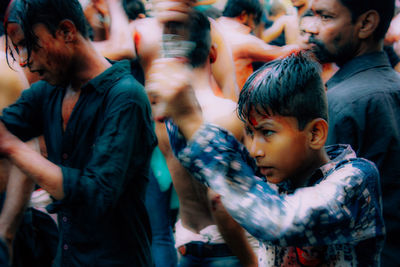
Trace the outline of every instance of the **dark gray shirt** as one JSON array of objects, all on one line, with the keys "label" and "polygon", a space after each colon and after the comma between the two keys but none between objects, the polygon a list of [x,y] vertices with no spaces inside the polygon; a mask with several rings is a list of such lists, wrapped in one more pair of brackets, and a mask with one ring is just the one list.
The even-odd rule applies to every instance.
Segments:
[{"label": "dark gray shirt", "polygon": [[38,82],[24,92],[17,102],[4,110],[2,119],[8,129],[24,141],[44,134],[49,160],[62,168],[65,198],[48,206],[49,212],[57,212],[60,234],[55,266],[152,266],[150,247],[151,234],[147,215],[144,205],[144,195],[149,169],[149,160],[153,149],[156,144],[156,138],[152,127],[150,106],[143,87],[131,76],[128,61],[117,63],[83,86],[80,97],[63,132],[61,110],[65,89],[52,86],[45,82]]},{"label": "dark gray shirt", "polygon": [[328,90],[327,94],[329,106],[329,131],[327,144],[350,144],[356,152],[358,157],[367,158],[376,164],[380,172],[383,197],[383,212],[387,230],[387,241],[383,253],[383,266],[398,266],[400,259],[397,254],[400,250],[400,242],[397,238],[400,234],[400,75],[393,70],[384,52],[375,52],[355,58],[345,64],[327,83]]}]

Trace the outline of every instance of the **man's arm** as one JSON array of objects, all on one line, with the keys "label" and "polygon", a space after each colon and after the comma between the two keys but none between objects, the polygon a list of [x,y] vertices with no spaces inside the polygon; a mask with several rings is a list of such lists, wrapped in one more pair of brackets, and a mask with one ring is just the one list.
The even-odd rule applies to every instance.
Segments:
[{"label": "man's arm", "polygon": [[298,19],[296,15],[285,15],[280,17],[274,22],[272,26],[265,30],[262,34],[262,38],[264,42],[268,43],[277,38],[283,32],[284,32],[287,45],[294,44],[298,43],[298,39],[300,32],[299,33]]},{"label": "man's arm", "polygon": [[273,24],[262,32],[262,37],[261,35],[262,40],[266,43],[268,43],[274,40],[279,37],[279,36],[283,31],[286,23],[286,19],[285,16],[282,16],[275,20]]},{"label": "man's arm", "polygon": [[254,267],[258,266],[258,260],[254,250],[251,245],[244,229],[232,218],[224,207],[221,201],[221,197],[210,189],[208,191],[208,196],[211,201],[210,206],[211,212],[213,217],[216,222],[218,229],[225,241],[232,251],[234,255],[236,255],[241,263],[245,267]]},{"label": "man's arm", "polygon": [[111,22],[110,31],[110,36],[108,40],[102,41],[93,42],[94,47],[105,57],[114,60],[131,59],[136,57],[134,43],[131,37],[128,17],[127,16],[123,8],[121,0],[107,0],[108,6],[110,13]]},{"label": "man's arm", "polygon": [[30,177],[45,190],[56,199],[60,199],[64,198],[64,195],[62,183],[63,182],[61,168],[56,165],[45,158],[38,152],[9,132],[6,128],[3,123],[0,122],[0,154],[4,155],[24,173]]},{"label": "man's arm", "polygon": [[[59,166],[49,161],[22,143],[19,139],[8,132],[2,124],[0,131],[0,152],[7,157],[46,191],[58,201],[54,202],[51,207],[53,212],[67,204],[79,203],[81,207],[93,214],[94,219],[102,215],[114,205],[123,191],[126,182],[128,169],[137,164],[138,168],[148,159],[141,154],[131,152],[136,150],[149,149],[140,152],[151,155],[150,146],[155,144],[149,142],[153,132],[150,120],[150,108],[147,102],[147,98],[143,91],[130,89],[139,86],[129,75],[125,77],[109,91],[109,95],[102,107],[104,111],[102,124],[98,126],[101,131],[92,145],[92,153],[85,166],[80,169],[63,166]],[[4,121],[11,121],[12,114],[19,105],[10,108],[3,118]],[[143,136],[140,140],[137,136],[140,132]]]},{"label": "man's arm", "polygon": [[244,35],[240,43],[236,44],[233,50],[234,54],[233,52],[234,59],[239,59],[246,58],[250,59],[254,61],[262,61],[267,62],[276,59],[276,58],[286,56],[295,51],[299,50],[299,45],[288,45],[281,47],[266,44],[260,39],[254,36],[250,35]]},{"label": "man's arm", "polygon": [[211,36],[213,44],[215,44],[216,48],[217,54],[215,62],[211,64],[212,73],[218,85],[221,89],[223,94],[225,98],[231,99],[236,102],[238,98],[239,92],[238,86],[236,82],[235,67],[230,46],[227,43],[219,29],[217,23],[213,19],[209,19],[211,27]]},{"label": "man's arm", "polygon": [[[3,174],[8,175],[8,181],[6,189],[6,196],[0,216],[0,237],[5,240],[9,249],[10,253],[12,253],[12,243],[28,203],[34,187],[34,182],[30,179],[15,166],[10,164],[7,160],[2,160],[2,170],[10,170]],[[29,142],[31,146],[34,150],[35,141]]]}]

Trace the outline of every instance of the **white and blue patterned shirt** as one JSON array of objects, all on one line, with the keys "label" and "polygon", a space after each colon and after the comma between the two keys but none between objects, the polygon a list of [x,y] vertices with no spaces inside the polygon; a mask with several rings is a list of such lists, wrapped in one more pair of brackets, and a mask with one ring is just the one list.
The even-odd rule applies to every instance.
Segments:
[{"label": "white and blue patterned shirt", "polygon": [[228,132],[212,124],[204,124],[188,143],[173,123],[166,122],[172,148],[180,161],[191,173],[197,179],[221,195],[224,206],[232,216],[237,221],[251,234],[262,242],[263,251],[259,256],[259,266],[379,266],[385,233],[382,211],[381,195],[379,183],[379,174],[374,164],[368,160],[357,158],[350,146],[342,145],[330,146],[326,149],[331,161],[324,165],[314,173],[305,187],[293,188],[289,181],[276,185],[267,182],[258,171],[254,159],[250,157],[245,147]]}]

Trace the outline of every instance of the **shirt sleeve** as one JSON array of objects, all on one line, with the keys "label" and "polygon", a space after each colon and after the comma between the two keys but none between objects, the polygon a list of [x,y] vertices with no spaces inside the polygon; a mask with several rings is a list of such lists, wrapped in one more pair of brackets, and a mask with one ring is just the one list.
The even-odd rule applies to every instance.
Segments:
[{"label": "shirt sleeve", "polygon": [[[174,124],[168,123],[167,127],[172,148],[182,164],[192,173],[195,178],[207,185],[222,196],[223,204],[231,215],[251,234],[259,239],[283,246],[292,245],[322,245],[354,242],[376,236],[376,224],[368,225],[367,215],[369,211],[379,217],[379,202],[374,202],[378,205],[367,205],[369,193],[364,192],[366,186],[365,179],[369,178],[376,182],[378,175],[376,169],[363,161],[358,168],[349,163],[326,179],[314,186],[297,189],[293,194],[287,195],[280,194],[273,186],[257,176],[256,170],[244,147],[229,133],[215,125],[205,124],[187,143]],[[364,173],[370,173],[373,177],[367,177]],[[359,205],[364,205],[365,210],[361,210]],[[371,189],[376,188],[376,183]]]},{"label": "shirt sleeve", "polygon": [[60,201],[56,201],[47,208],[52,213],[76,205],[85,210],[95,220],[107,214],[110,209],[114,208],[120,199],[121,195],[128,187],[132,187],[132,179],[140,188],[140,183],[144,183],[147,176],[148,166],[151,153],[156,143],[151,122],[150,107],[142,103],[129,93],[122,93],[110,100],[107,107],[99,134],[93,145],[89,162],[81,169],[61,166],[63,177],[63,186],[65,197]]},{"label": "shirt sleeve", "polygon": [[43,99],[44,99],[43,95],[46,85],[42,82],[37,82],[30,88],[23,91],[19,99],[13,104],[3,110],[1,120],[10,132],[15,135],[23,141],[27,141],[42,134],[43,130],[42,115],[42,107],[44,104]]}]

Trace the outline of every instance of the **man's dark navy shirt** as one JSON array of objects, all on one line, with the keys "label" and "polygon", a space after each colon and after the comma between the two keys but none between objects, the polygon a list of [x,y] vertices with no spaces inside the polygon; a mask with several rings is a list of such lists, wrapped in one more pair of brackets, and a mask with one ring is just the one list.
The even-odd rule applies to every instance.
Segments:
[{"label": "man's dark navy shirt", "polygon": [[64,131],[61,110],[65,88],[55,87],[41,81],[24,91],[20,99],[14,104],[4,110],[2,120],[10,131],[24,141],[44,134],[49,160],[61,167],[63,176],[63,189],[66,196],[60,201],[55,201],[47,207],[50,212],[57,212],[60,232],[60,239],[54,266],[152,266],[150,245],[151,235],[148,218],[144,205],[144,196],[149,170],[149,162],[152,151],[156,144],[156,137],[153,131],[150,106],[143,87],[131,76],[128,61],[120,61],[87,83],[81,90],[81,94]]},{"label": "man's dark navy shirt", "polygon": [[382,254],[382,266],[400,266],[400,260],[398,256],[400,245],[398,237],[400,233],[400,75],[392,69],[385,52],[374,52],[357,57],[346,63],[327,83],[328,89],[327,93],[329,110],[329,130],[327,144],[350,144],[358,156],[371,160],[376,164],[380,172],[383,197],[383,211],[387,232],[386,244]]}]

